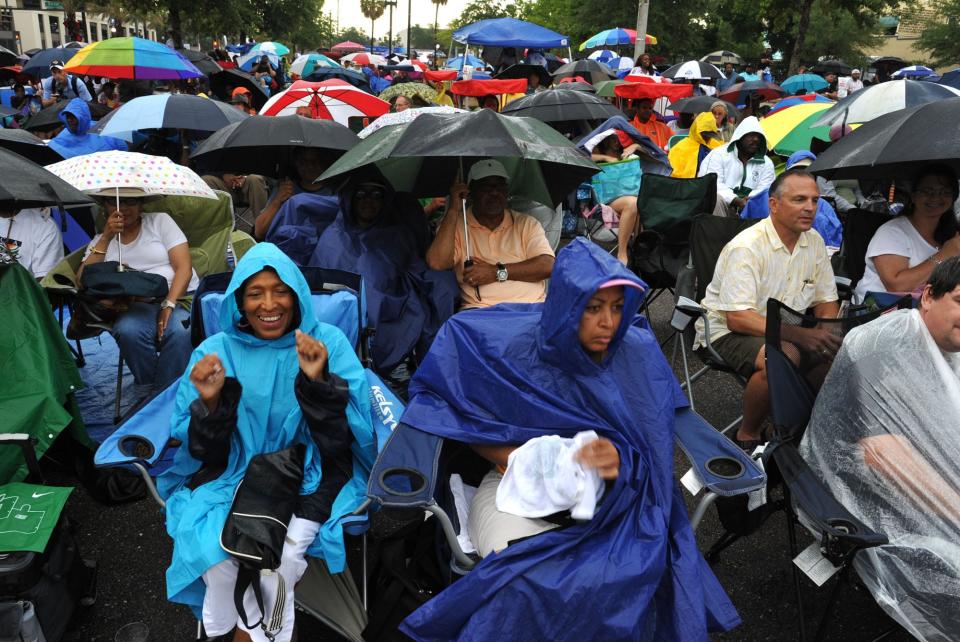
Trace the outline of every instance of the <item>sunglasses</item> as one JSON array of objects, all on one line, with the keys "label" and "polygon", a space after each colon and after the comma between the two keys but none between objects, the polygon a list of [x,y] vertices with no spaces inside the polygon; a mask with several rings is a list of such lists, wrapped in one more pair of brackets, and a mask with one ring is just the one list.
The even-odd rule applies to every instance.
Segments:
[{"label": "sunglasses", "polygon": [[363,199],[382,200],[385,195],[384,191],[381,189],[372,188],[374,189],[360,189],[354,192],[354,197],[357,199]]}]

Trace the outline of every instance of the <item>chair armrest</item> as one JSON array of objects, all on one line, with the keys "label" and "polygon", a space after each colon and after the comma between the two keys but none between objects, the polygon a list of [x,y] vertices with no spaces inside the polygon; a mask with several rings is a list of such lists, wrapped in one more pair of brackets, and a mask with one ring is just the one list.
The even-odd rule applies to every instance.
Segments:
[{"label": "chair armrest", "polygon": [[23,433],[0,433],[0,446],[18,446],[22,451],[23,455],[29,474],[33,475],[40,483],[44,483],[43,475],[40,469],[34,446],[34,439],[29,434]]},{"label": "chair armrest", "polygon": [[438,473],[438,464],[443,441],[440,437],[423,432],[401,423],[393,431],[380,453],[369,477],[367,495],[377,506],[402,507],[427,507],[436,504],[434,495]]},{"label": "chair armrest", "polygon": [[682,408],[677,411],[674,424],[675,440],[696,472],[698,479],[709,490],[725,497],[735,496],[757,490],[765,486],[767,478],[763,470],[741,449],[707,422],[690,408]]},{"label": "chair armrest", "polygon": [[142,406],[117,428],[97,449],[94,460],[95,465],[99,467],[121,466],[138,463],[149,469],[160,459],[167,447],[170,439],[170,418],[174,408],[179,381],[175,381],[166,389],[155,396]]},{"label": "chair armrest", "polygon": [[679,295],[674,307],[674,312],[670,322],[673,329],[678,332],[682,332],[686,330],[693,321],[698,318],[703,318],[706,322],[706,310],[699,304],[685,296]]},{"label": "chair armrest", "polygon": [[767,446],[764,456],[765,461],[772,459],[790,493],[791,503],[801,522],[820,542],[821,553],[836,566],[849,561],[859,550],[887,544],[888,538],[872,529],[849,512],[833,495],[812,470],[793,445],[775,440]]}]

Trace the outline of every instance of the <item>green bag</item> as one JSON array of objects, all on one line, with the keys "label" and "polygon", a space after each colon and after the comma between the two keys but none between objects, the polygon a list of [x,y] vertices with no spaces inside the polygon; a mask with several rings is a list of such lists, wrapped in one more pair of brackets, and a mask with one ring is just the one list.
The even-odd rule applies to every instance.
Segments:
[{"label": "green bag", "polygon": [[43,486],[16,482],[0,486],[0,552],[25,551],[43,553],[56,526],[63,508],[73,488],[65,487]]}]

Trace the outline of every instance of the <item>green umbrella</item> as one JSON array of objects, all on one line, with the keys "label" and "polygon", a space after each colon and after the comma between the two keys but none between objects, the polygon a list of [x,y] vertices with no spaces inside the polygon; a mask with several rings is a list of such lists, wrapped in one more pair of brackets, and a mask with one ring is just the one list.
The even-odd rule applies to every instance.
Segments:
[{"label": "green umbrella", "polygon": [[597,83],[595,86],[596,95],[600,97],[615,97],[614,88],[618,85],[623,84],[625,81],[621,79],[616,79],[612,80],[608,80]]},{"label": "green umbrella", "polygon": [[773,152],[783,156],[788,156],[797,151],[810,149],[813,137],[824,141],[829,141],[829,134],[830,126],[810,127],[818,118],[822,116],[822,112],[815,112],[798,122],[794,128],[774,145]]},{"label": "green umbrella", "polygon": [[408,97],[418,95],[428,102],[434,102],[437,98],[437,92],[429,86],[423,83],[411,82],[399,83],[391,86],[383,90],[379,95],[380,99],[389,101],[393,96],[402,95]]},{"label": "green umbrella", "polygon": [[462,167],[464,177],[474,161],[491,157],[503,163],[510,176],[510,193],[553,206],[561,202],[572,190],[600,169],[562,135],[541,121],[530,118],[504,116],[488,109],[450,114],[424,114],[410,123],[379,129],[345,154],[321,176],[321,180],[339,178],[376,168],[396,190],[410,192],[417,198],[444,195],[458,178]]}]

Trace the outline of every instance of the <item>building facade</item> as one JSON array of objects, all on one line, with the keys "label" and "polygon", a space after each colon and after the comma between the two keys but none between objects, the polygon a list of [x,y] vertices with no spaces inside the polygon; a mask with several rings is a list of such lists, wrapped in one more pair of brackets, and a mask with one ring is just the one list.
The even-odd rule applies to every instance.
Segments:
[{"label": "building facade", "polygon": [[[51,0],[4,0],[5,6],[0,7],[0,45],[19,53],[32,50],[63,46],[75,39],[69,35],[68,18],[61,3]],[[78,12],[74,17],[78,21],[77,30],[81,39],[88,44],[113,37],[138,35],[157,41],[158,34],[156,29],[143,24],[122,24],[108,16]]]}]

